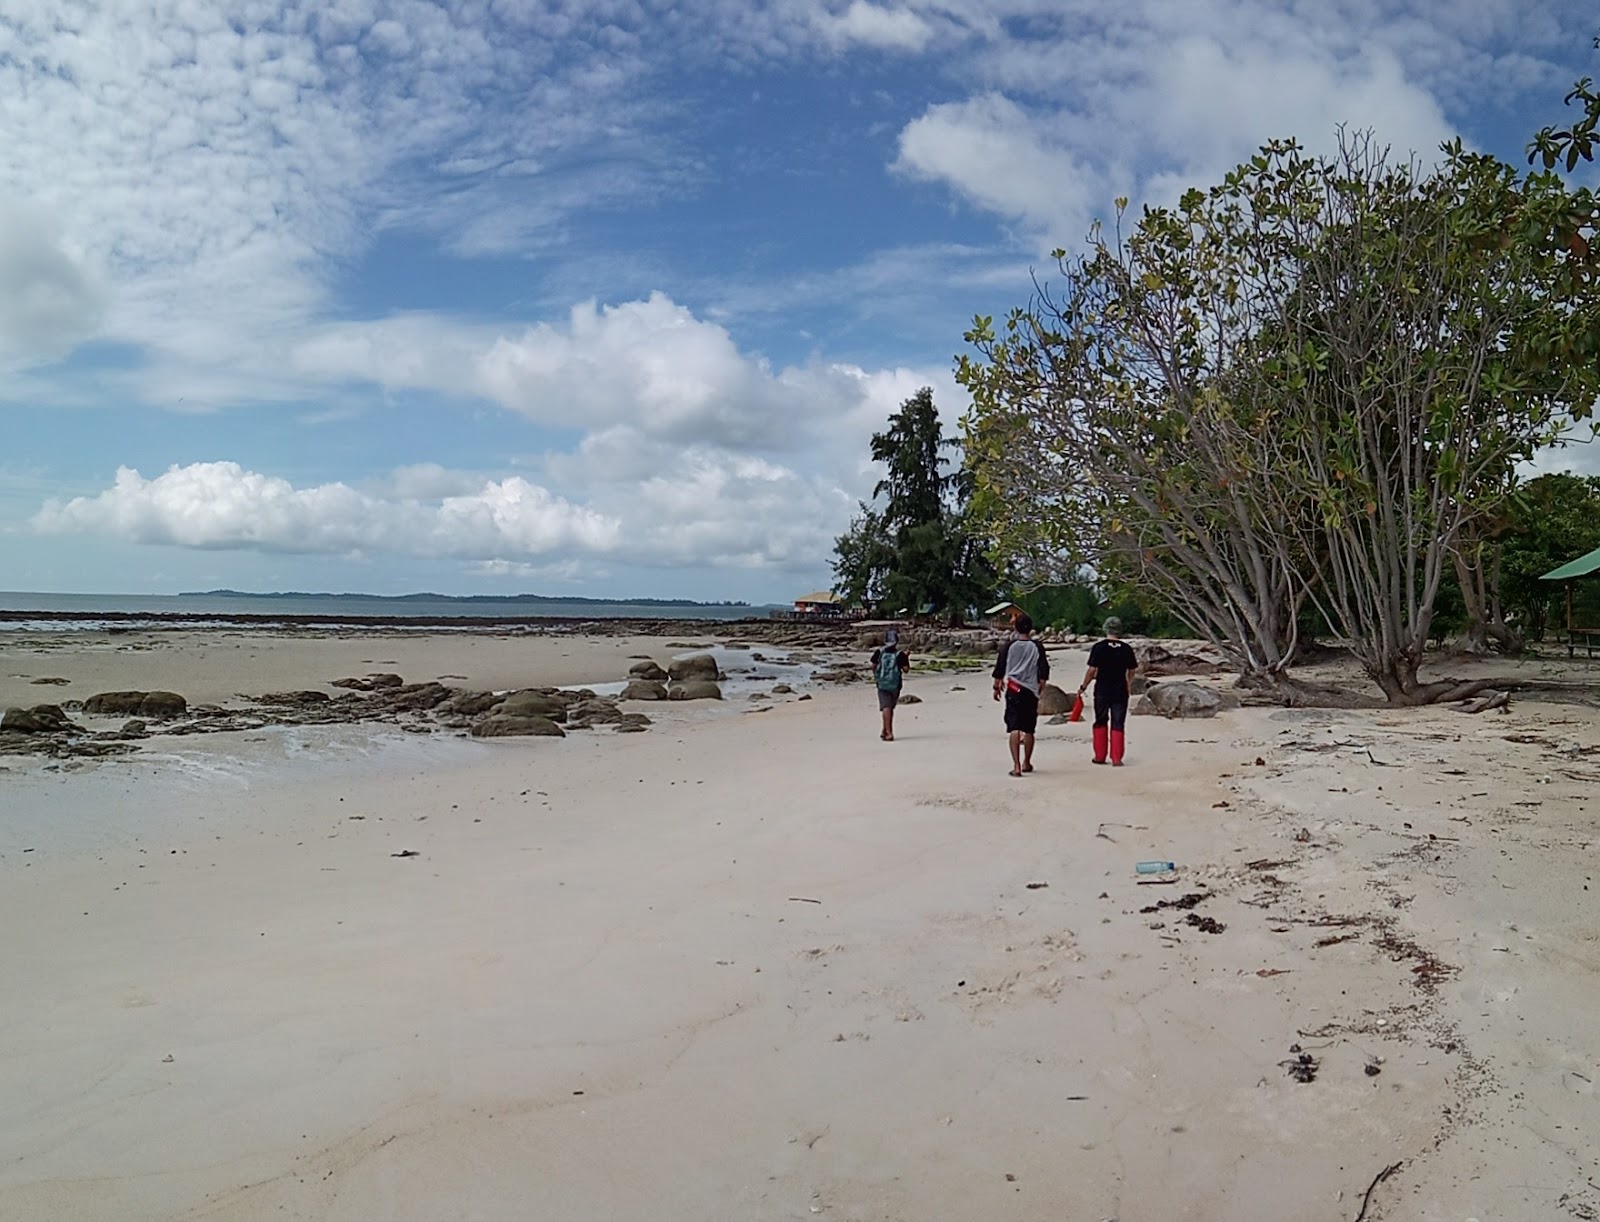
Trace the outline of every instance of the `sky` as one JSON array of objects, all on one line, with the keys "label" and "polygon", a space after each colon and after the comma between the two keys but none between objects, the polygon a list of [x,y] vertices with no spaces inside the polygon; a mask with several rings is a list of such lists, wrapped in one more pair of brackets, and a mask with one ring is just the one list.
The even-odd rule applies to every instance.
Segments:
[{"label": "sky", "polygon": [[[5,0],[0,28],[0,589],[133,594],[213,589],[691,597],[781,602],[829,584],[832,543],[876,482],[867,441],[906,398],[928,385],[953,430],[966,404],[951,370],[970,319],[1025,304],[1052,247],[1074,248],[1118,196],[1158,205],[1218,178],[1267,139],[1291,135],[1322,151],[1344,124],[1429,157],[1451,135],[1517,162],[1536,128],[1559,121],[1573,79],[1600,69],[1593,6],[1570,0],[370,0]],[[1545,465],[1600,469],[1576,447]]]}]

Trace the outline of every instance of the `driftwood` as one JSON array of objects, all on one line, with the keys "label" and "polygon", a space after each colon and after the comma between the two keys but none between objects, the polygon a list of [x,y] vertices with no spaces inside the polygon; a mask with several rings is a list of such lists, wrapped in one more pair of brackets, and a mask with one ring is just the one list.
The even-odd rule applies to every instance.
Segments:
[{"label": "driftwood", "polygon": [[1510,701],[1510,692],[1506,690],[1497,690],[1476,698],[1465,701],[1455,706],[1455,711],[1468,714],[1477,714],[1495,708],[1509,709]]},{"label": "driftwood", "polygon": [[1361,1209],[1355,1217],[1354,1222],[1363,1222],[1367,1213],[1372,1195],[1377,1186],[1398,1171],[1403,1165],[1403,1161],[1389,1165],[1378,1172],[1369,1186],[1363,1198]]}]

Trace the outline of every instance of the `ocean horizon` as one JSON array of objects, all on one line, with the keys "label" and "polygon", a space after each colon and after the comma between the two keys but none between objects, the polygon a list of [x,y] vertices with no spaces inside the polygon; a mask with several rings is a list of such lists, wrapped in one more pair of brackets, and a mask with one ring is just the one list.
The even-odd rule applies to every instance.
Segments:
[{"label": "ocean horizon", "polygon": [[443,595],[428,593],[393,595],[309,593],[256,593],[227,590],[170,594],[71,594],[0,590],[0,630],[88,630],[113,624],[126,627],[142,623],[180,626],[186,621],[215,624],[237,616],[238,622],[260,625],[279,619],[289,622],[312,618],[323,623],[420,620],[627,619],[686,619],[727,620],[766,616],[776,604],[697,602],[692,600],[559,598],[537,595]]}]

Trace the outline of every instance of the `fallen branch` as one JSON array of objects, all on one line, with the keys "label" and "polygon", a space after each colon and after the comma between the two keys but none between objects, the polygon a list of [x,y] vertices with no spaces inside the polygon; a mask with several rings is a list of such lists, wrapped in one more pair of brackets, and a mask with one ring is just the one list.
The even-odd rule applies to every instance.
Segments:
[{"label": "fallen branch", "polygon": [[1398,1171],[1403,1165],[1403,1160],[1390,1165],[1381,1170],[1374,1178],[1365,1193],[1360,1211],[1352,1222],[1363,1222],[1366,1216],[1372,1195],[1377,1186]]},{"label": "fallen branch", "polygon": [[823,902],[819,899],[807,897],[789,897],[789,902],[802,902],[819,905]]},{"label": "fallen branch", "polygon": [[1509,708],[1510,693],[1504,690],[1500,690],[1459,704],[1455,706],[1455,711],[1468,714],[1477,714],[1495,708]]}]

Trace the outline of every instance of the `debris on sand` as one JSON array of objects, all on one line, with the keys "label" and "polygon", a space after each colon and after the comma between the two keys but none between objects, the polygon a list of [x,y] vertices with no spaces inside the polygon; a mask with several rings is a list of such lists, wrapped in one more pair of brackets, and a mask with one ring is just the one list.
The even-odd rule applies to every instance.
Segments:
[{"label": "debris on sand", "polygon": [[1155,913],[1163,909],[1189,910],[1210,897],[1204,893],[1188,893],[1178,898],[1170,900],[1160,900],[1153,904],[1140,909],[1141,914]]},{"label": "debris on sand", "polygon": [[1320,1064],[1319,1060],[1309,1053],[1300,1050],[1300,1045],[1291,1045],[1290,1051],[1293,1055],[1291,1059],[1279,1062],[1280,1066],[1284,1068],[1290,1077],[1301,1083],[1310,1083],[1315,1080]]}]

